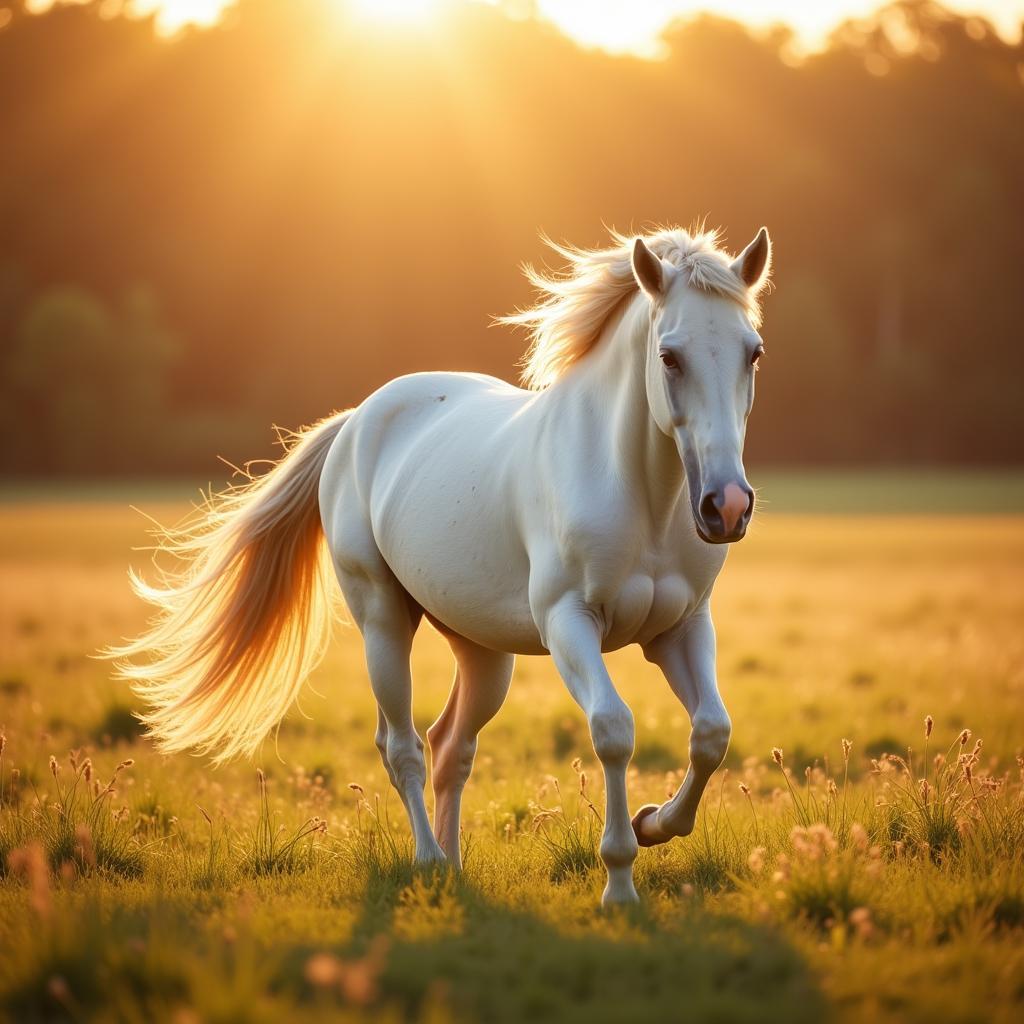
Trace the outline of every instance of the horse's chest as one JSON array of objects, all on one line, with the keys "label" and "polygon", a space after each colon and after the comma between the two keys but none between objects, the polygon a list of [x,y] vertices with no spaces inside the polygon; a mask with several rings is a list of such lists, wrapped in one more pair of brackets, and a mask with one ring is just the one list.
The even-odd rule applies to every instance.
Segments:
[{"label": "horse's chest", "polygon": [[605,649],[612,650],[634,643],[645,644],[671,628],[693,611],[698,601],[698,596],[690,582],[682,574],[670,573],[655,576],[638,571],[627,578],[614,598],[604,608],[606,626]]},{"label": "horse's chest", "polygon": [[605,650],[611,650],[634,643],[645,644],[674,626],[693,612],[709,591],[722,567],[724,553],[688,535],[693,529],[685,520],[667,535],[673,538],[672,543],[658,544],[645,539],[634,520],[630,529],[607,529],[599,537],[596,531],[579,530],[565,563],[579,572],[579,587],[584,603],[600,611],[605,623]]}]

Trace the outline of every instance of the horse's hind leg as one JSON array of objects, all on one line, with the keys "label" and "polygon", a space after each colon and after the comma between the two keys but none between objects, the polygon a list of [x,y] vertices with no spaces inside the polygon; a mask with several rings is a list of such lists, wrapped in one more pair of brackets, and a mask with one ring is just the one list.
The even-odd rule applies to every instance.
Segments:
[{"label": "horse's hind leg", "polygon": [[338,575],[349,608],[362,634],[369,677],[379,708],[377,740],[386,769],[404,804],[412,827],[417,862],[443,861],[444,855],[431,830],[424,799],[426,772],[422,741],[415,729],[412,716],[412,681],[409,661],[414,634],[422,614],[381,560],[379,566],[339,567]]},{"label": "horse's hind leg", "polygon": [[485,649],[460,636],[447,634],[457,661],[455,681],[445,709],[428,731],[432,760],[432,782],[435,798],[434,828],[437,837],[451,864],[461,867],[460,832],[460,808],[463,789],[471,773],[480,729],[498,712],[508,691],[514,664],[514,656]]}]

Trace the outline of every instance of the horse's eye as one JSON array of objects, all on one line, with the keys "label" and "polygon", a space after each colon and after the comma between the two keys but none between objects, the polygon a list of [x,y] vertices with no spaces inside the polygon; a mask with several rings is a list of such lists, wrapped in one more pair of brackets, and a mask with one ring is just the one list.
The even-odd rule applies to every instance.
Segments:
[{"label": "horse's eye", "polygon": [[758,346],[756,350],[752,353],[751,364],[756,367],[764,353],[764,349],[763,346]]},{"label": "horse's eye", "polygon": [[662,362],[667,369],[675,371],[679,371],[680,367],[679,363],[675,355],[668,351],[659,351],[659,356]]}]

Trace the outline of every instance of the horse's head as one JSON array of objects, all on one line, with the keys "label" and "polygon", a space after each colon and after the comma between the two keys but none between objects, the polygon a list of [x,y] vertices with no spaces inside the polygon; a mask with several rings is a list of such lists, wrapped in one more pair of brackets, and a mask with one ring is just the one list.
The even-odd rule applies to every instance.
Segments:
[{"label": "horse's head", "polygon": [[754,239],[733,262],[713,263],[703,252],[677,262],[660,259],[640,237],[635,240],[632,259],[634,275],[652,304],[647,359],[647,394],[652,416],[662,432],[674,441],[684,467],[697,533],[708,543],[731,543],[743,538],[753,510],[754,496],[745,476],[742,457],[747,419],[753,404],[757,366],[764,349],[751,317],[757,292],[764,286],[770,265],[771,245],[767,230],[762,227]]}]

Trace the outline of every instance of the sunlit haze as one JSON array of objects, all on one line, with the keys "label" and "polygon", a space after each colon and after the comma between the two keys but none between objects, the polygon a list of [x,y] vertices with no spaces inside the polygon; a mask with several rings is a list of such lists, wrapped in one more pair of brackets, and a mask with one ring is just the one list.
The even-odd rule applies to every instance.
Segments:
[{"label": "sunlit haze", "polygon": [[[613,52],[629,52],[649,56],[657,53],[659,33],[674,19],[709,12],[742,22],[757,30],[782,22],[794,29],[803,47],[811,50],[823,45],[831,31],[846,18],[866,17],[882,5],[876,0],[680,0],[645,0],[639,3],[628,0],[606,0],[600,3],[589,3],[584,0],[538,0],[537,10],[582,44],[597,46]],[[1016,0],[993,0],[989,2],[959,3],[954,1],[944,6],[965,13],[983,13],[1007,38],[1018,38],[1024,6]]]},{"label": "sunlit haze", "polygon": [[[803,50],[813,50],[824,45],[830,32],[845,19],[867,16],[881,5],[879,0],[725,0],[519,0],[338,0],[339,5],[349,8],[357,18],[390,23],[422,23],[451,3],[489,3],[519,14],[531,11],[551,22],[582,45],[597,47],[611,52],[653,57],[659,53],[659,34],[674,20],[708,12],[742,22],[754,29],[763,29],[780,22],[792,27]],[[213,25],[233,0],[134,0],[129,6],[141,13],[155,12],[161,30],[170,34],[188,24]],[[989,19],[1004,38],[1018,40],[1024,13],[1022,0],[947,0],[944,5],[961,14],[977,14]],[[52,6],[54,0],[30,0],[29,8],[39,10]]]}]

